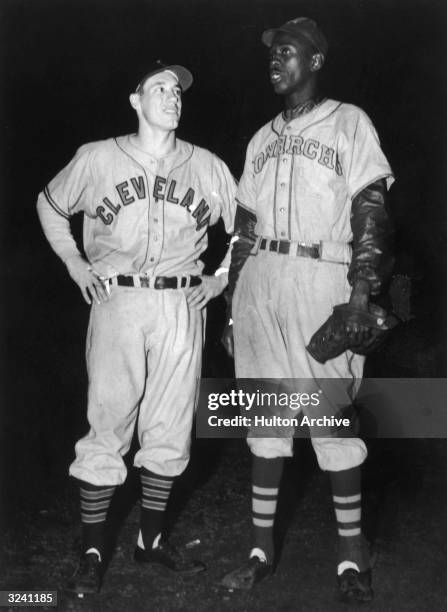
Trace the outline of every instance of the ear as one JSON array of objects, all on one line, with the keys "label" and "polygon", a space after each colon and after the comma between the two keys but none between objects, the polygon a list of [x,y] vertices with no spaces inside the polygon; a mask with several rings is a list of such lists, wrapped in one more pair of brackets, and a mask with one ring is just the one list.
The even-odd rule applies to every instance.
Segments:
[{"label": "ear", "polygon": [[136,109],[139,108],[139,94],[134,92],[129,95],[129,98],[130,104],[134,110],[138,110]]},{"label": "ear", "polygon": [[319,53],[316,53],[312,55],[312,57],[310,67],[312,72],[315,72],[321,69],[324,63],[324,58],[323,54]]}]

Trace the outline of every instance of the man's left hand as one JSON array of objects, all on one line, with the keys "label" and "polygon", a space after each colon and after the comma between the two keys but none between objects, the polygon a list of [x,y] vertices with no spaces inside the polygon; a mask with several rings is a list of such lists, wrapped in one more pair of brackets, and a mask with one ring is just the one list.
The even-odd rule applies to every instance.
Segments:
[{"label": "man's left hand", "polygon": [[223,278],[224,275],[219,276],[209,275],[201,275],[202,284],[188,289],[187,296],[187,301],[189,306],[197,310],[200,310],[204,308],[210,300],[221,294],[226,284],[226,279]]}]

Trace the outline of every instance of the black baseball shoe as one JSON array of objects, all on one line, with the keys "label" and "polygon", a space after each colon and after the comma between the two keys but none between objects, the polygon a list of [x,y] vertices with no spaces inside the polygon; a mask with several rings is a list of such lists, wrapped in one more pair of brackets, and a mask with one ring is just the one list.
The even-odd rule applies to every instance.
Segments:
[{"label": "black baseball shoe", "polygon": [[241,566],[228,574],[222,579],[221,584],[228,589],[249,590],[257,583],[273,572],[273,565],[261,560],[258,556],[253,556]]},{"label": "black baseball shoe", "polygon": [[359,603],[371,601],[373,598],[373,591],[371,587],[371,569],[361,572],[359,572],[352,568],[348,568],[341,575],[337,576],[337,579],[340,596],[342,601],[349,603]]},{"label": "black baseball shoe", "polygon": [[102,564],[97,554],[95,552],[82,555],[77,569],[67,584],[66,590],[71,593],[82,597],[85,594],[93,594],[98,593],[101,587],[102,579]]},{"label": "black baseball shoe", "polygon": [[177,548],[165,541],[160,541],[157,547],[150,549],[144,549],[138,546],[134,550],[134,560],[139,563],[152,563],[161,565],[178,574],[185,576],[192,576],[205,570],[206,566],[200,561],[189,559],[183,550]]}]

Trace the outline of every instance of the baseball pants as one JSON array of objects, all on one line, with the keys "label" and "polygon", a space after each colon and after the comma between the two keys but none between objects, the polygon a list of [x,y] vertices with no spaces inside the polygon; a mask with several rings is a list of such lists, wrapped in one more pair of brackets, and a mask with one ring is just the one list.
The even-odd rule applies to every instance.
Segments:
[{"label": "baseball pants", "polygon": [[[336,415],[337,406],[343,405],[349,406],[360,385],[363,369],[364,357],[347,352],[323,365],[314,360],[305,349],[312,335],[330,315],[334,306],[349,301],[350,289],[346,276],[348,268],[344,265],[261,251],[255,256],[250,256],[242,269],[234,295],[233,304],[236,377],[240,378],[269,379],[311,379],[316,380],[336,378],[346,382],[345,386],[338,387],[339,395],[336,404],[327,406],[327,416]],[[367,453],[365,443],[358,438],[318,437],[318,428],[310,431],[312,443],[320,468],[324,470],[339,471],[358,466],[365,460]],[[254,455],[267,458],[293,455],[293,428],[275,432],[275,437],[256,437],[256,431],[249,431],[247,442]]]},{"label": "baseball pants", "polygon": [[91,431],[75,445],[76,458],[70,467],[70,475],[96,485],[121,485],[126,477],[126,468],[122,458],[129,449],[137,421],[140,450],[135,454],[134,465],[164,476],[178,476],[188,464],[192,423],[199,389],[205,317],[203,311],[190,309],[186,300],[186,290],[180,289],[159,290],[142,288],[112,287],[109,302],[92,305],[88,330],[86,352],[89,383],[88,394],[88,419]]}]

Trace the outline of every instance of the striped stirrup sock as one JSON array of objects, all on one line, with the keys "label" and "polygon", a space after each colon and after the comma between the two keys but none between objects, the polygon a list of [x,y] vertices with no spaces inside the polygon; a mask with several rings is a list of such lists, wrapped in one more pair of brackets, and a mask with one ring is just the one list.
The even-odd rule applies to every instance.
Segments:
[{"label": "striped stirrup sock", "polygon": [[144,547],[149,549],[153,547],[155,542],[163,530],[164,512],[168,501],[174,478],[158,475],[150,471],[145,468],[141,468],[142,501],[141,506],[141,533]]},{"label": "striped stirrup sock", "polygon": [[80,499],[82,530],[83,551],[94,548],[98,551],[101,557],[104,546],[104,528],[108,511],[116,486],[98,486],[82,481],[80,484]]},{"label": "striped stirrup sock", "polygon": [[346,569],[352,568],[360,571],[364,571],[369,568],[369,555],[368,548],[362,534],[361,523],[361,475],[360,466],[353,468],[336,472],[329,472],[331,481],[334,507],[339,538],[339,556],[338,573],[340,574]]},{"label": "striped stirrup sock", "polygon": [[[261,559],[273,564],[274,552],[273,529],[276,511],[280,480],[282,475],[284,460],[283,458],[266,459],[252,455],[252,517],[254,532],[254,548],[252,551],[252,557],[256,553]],[[266,558],[262,558],[262,551]]]}]

